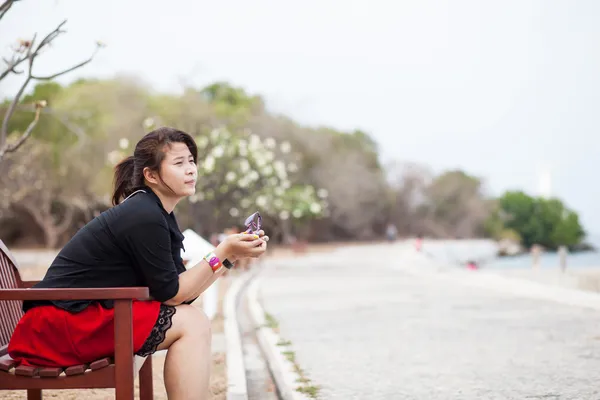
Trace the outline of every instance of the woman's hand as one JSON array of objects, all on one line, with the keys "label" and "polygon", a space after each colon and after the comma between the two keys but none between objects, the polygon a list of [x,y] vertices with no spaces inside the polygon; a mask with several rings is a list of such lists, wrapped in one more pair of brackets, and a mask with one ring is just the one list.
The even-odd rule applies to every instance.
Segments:
[{"label": "woman's hand", "polygon": [[257,258],[264,254],[266,250],[269,237],[264,235],[264,231],[260,231],[256,234],[251,234],[243,233],[230,235],[218,246],[231,262],[235,262],[237,259],[244,258]]}]

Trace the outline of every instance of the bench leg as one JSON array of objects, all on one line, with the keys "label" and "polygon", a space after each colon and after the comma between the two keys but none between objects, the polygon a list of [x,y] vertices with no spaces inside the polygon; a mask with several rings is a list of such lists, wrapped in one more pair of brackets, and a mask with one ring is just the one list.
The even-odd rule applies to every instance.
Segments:
[{"label": "bench leg", "polygon": [[146,359],[139,373],[139,380],[140,400],[153,400],[153,384],[152,361],[152,355],[149,355]]},{"label": "bench leg", "polygon": [[42,400],[42,393],[41,389],[27,389],[27,399],[30,400]]}]

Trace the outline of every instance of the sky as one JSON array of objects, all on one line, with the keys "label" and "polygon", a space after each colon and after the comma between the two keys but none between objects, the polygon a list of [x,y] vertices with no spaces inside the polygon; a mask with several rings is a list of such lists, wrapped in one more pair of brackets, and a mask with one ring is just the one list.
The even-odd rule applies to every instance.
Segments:
[{"label": "sky", "polygon": [[[303,125],[326,125],[341,129],[364,129],[379,143],[383,161],[396,160],[428,164],[435,172],[458,167],[484,179],[491,196],[512,189],[560,197],[568,206],[578,211],[588,232],[600,233],[600,190],[595,186],[600,166],[599,106],[600,94],[600,1],[591,0],[506,0],[499,2],[472,0],[363,0],[307,0],[300,2],[269,0],[241,1],[174,0],[169,2],[150,0],[23,0],[14,6],[0,24],[0,54],[7,55],[14,40],[50,31],[66,17],[68,33],[57,40],[53,49],[41,57],[36,73],[50,73],[74,64],[92,52],[96,39],[108,44],[91,64],[61,79],[64,84],[78,77],[110,77],[122,73],[138,76],[158,91],[179,92],[184,82],[200,86],[221,79],[264,97],[271,111],[288,115]],[[20,79],[0,81],[0,97],[17,92]]]}]

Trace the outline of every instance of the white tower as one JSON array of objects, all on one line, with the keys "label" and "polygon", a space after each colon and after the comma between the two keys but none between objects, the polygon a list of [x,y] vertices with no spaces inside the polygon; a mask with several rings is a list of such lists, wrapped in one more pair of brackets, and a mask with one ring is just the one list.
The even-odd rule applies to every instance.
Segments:
[{"label": "white tower", "polygon": [[542,170],[538,184],[538,192],[539,196],[546,198],[551,197],[552,193],[552,183],[551,172],[547,167]]}]

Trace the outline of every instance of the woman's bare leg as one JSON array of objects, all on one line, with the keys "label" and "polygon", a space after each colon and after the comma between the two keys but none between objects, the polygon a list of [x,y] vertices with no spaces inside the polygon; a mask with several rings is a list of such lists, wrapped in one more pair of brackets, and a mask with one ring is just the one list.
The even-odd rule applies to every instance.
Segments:
[{"label": "woman's bare leg", "polygon": [[164,370],[164,381],[169,400],[201,400],[209,398],[209,382],[211,363],[211,332],[210,319],[199,309],[190,305],[179,305],[172,320],[172,326],[167,332],[164,342],[159,346],[158,350],[168,349]]}]

